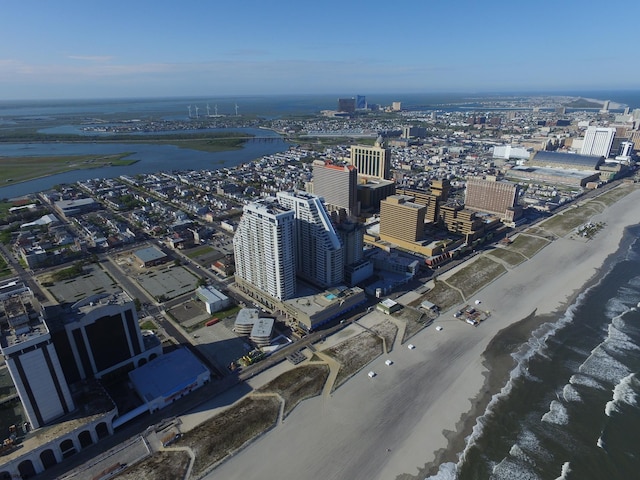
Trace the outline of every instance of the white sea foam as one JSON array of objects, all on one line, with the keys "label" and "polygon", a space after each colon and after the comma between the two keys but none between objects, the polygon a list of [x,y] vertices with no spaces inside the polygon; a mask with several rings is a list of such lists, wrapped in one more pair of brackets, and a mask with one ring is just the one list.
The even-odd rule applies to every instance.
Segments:
[{"label": "white sea foam", "polygon": [[501,480],[511,480],[515,479],[522,480],[540,480],[540,478],[531,467],[511,458],[506,458],[493,468],[493,472],[492,479]]},{"label": "white sea foam", "polygon": [[562,467],[561,474],[561,476],[556,478],[556,480],[566,480],[569,473],[571,473],[570,464],[569,462],[565,462]]},{"label": "white sea foam", "polygon": [[622,378],[630,374],[630,370],[623,364],[614,358],[603,348],[602,344],[593,349],[592,353],[579,368],[580,373],[591,376],[595,378],[606,382],[617,383]]},{"label": "white sea foam", "polygon": [[512,457],[518,460],[529,464],[535,467],[536,463],[535,460],[527,453],[523,450],[521,446],[516,443],[511,448],[509,452]]},{"label": "white sea foam", "polygon": [[569,417],[567,409],[560,401],[553,400],[550,405],[550,410],[542,416],[542,421],[559,425],[566,425],[569,421]]},{"label": "white sea foam", "polygon": [[425,478],[425,480],[457,480],[457,469],[456,464],[451,462],[440,464],[438,472],[435,475]]},{"label": "white sea foam", "polygon": [[579,373],[571,376],[569,382],[573,385],[579,385],[588,387],[600,390],[606,390],[606,387],[599,383],[595,378],[585,375]]},{"label": "white sea foam", "polygon": [[485,423],[490,415],[501,399],[509,395],[513,388],[514,380],[524,375],[528,375],[528,365],[530,358],[542,350],[546,348],[546,340],[560,329],[573,322],[576,308],[582,303],[588,294],[592,287],[580,294],[577,298],[575,303],[568,307],[565,313],[559,320],[552,324],[543,324],[533,332],[528,342],[520,347],[512,356],[516,361],[516,365],[510,373],[510,378],[500,392],[494,395],[487,406],[485,412],[482,416],[478,417],[470,435],[467,438],[465,449],[460,453],[458,467],[463,463],[469,450],[483,433]]},{"label": "white sea foam", "polygon": [[[617,296],[612,298],[607,301],[605,311],[605,315],[609,318],[613,318],[620,315],[629,310],[630,307],[637,302],[629,303],[625,302],[625,299],[620,296]],[[633,296],[637,299],[637,294]]]},{"label": "white sea foam", "polygon": [[607,345],[614,348],[615,350],[640,351],[640,346],[635,343],[632,338],[621,329],[624,328],[624,322],[620,317],[616,317],[608,327],[608,336],[605,341]]},{"label": "white sea foam", "polygon": [[605,414],[610,417],[613,412],[619,412],[621,402],[633,406],[638,406],[638,396],[633,387],[634,382],[637,382],[632,373],[622,379],[615,387],[613,390],[613,399],[606,404],[605,409]]},{"label": "white sea foam", "polygon": [[634,287],[640,291],[640,276],[637,276],[632,278],[628,282],[630,286]]},{"label": "white sea foam", "polygon": [[605,445],[601,435],[599,437],[596,444],[598,447],[604,450],[605,449]]},{"label": "white sea foam", "polygon": [[573,385],[569,383],[564,386],[562,395],[564,400],[568,402],[581,402],[582,399],[579,393]]},{"label": "white sea foam", "polygon": [[542,446],[538,438],[534,432],[528,429],[524,429],[519,436],[517,442],[521,447],[525,451],[529,452],[539,458],[549,461],[553,460],[553,455],[546,449]]}]

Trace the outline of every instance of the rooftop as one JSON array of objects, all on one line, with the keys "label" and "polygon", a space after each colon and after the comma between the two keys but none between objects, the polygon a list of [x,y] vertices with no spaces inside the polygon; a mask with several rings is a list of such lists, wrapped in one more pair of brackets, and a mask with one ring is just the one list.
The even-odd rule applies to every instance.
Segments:
[{"label": "rooftop", "polygon": [[168,396],[192,383],[197,377],[208,370],[187,348],[180,348],[165,354],[130,372],[129,376],[137,390],[146,402],[150,402],[158,398]]}]

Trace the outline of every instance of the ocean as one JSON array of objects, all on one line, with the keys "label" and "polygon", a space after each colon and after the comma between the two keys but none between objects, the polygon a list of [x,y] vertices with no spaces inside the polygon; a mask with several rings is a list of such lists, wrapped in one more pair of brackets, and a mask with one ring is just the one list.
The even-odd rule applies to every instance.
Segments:
[{"label": "ocean", "polygon": [[578,295],[574,303],[555,319],[544,323],[532,333],[528,341],[512,354],[516,364],[501,391],[493,396],[484,413],[477,418],[473,431],[466,439],[464,450],[458,453],[458,461],[440,464],[438,473],[428,477],[429,480],[529,479],[534,480],[628,480],[640,477],[640,225],[629,229],[619,251],[602,270],[600,278]]}]

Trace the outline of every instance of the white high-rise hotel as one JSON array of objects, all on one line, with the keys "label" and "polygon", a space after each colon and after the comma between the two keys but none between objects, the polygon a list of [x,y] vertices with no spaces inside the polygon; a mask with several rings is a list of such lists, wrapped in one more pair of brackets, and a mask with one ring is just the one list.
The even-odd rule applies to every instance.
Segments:
[{"label": "white high-rise hotel", "polygon": [[322,198],[305,192],[286,191],[277,193],[278,201],[282,206],[293,210],[296,218],[295,241],[296,272],[298,276],[318,286],[323,288],[340,284],[343,280],[344,267],[342,246],[339,238],[332,225],[326,210],[322,202]]},{"label": "white high-rise hotel", "polygon": [[602,156],[608,158],[614,139],[616,132],[616,128],[589,126],[586,131],[581,151],[581,155]]},{"label": "white high-rise hotel", "polygon": [[296,275],[320,287],[327,287],[342,283],[344,269],[341,243],[333,227],[320,197],[304,192],[278,192],[277,197],[260,200],[244,207],[243,215],[233,240],[236,266],[236,277],[239,283],[247,284],[279,300],[291,299],[295,294]]},{"label": "white high-rise hotel", "polygon": [[233,240],[236,269],[236,277],[279,300],[285,300],[294,297],[296,284],[295,277],[294,234],[295,220],[293,211],[283,208],[278,204],[275,198],[269,198],[246,205],[243,210],[243,216],[239,224]]}]

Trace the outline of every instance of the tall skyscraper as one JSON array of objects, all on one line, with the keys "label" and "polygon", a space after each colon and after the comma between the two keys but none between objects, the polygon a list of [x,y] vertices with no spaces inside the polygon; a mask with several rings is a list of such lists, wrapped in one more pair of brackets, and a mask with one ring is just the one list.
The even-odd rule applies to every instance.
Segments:
[{"label": "tall skyscraper", "polygon": [[354,113],[356,108],[356,99],[352,97],[350,98],[339,98],[338,101],[338,111],[341,112],[350,113]]},{"label": "tall skyscraper", "polygon": [[293,211],[295,218],[294,242],[296,270],[298,276],[318,286],[324,288],[342,283],[344,271],[343,254],[342,246],[320,197],[305,192],[293,191],[277,192],[277,198],[280,205]]},{"label": "tall skyscraper", "polygon": [[389,148],[387,148],[382,137],[378,137],[374,146],[354,145],[350,147],[350,164],[354,166],[357,170],[359,175],[366,177],[373,177],[387,180],[391,178],[390,169],[391,171],[391,153]]},{"label": "tall skyscraper", "polygon": [[474,177],[468,179],[466,188],[465,199],[465,207],[471,209],[505,216],[508,210],[517,208],[519,195],[519,185],[510,182],[500,181],[496,181],[495,178],[485,179]]},{"label": "tall skyscraper", "polygon": [[601,156],[608,158],[616,133],[616,129],[611,127],[603,127],[589,126],[586,131],[581,152],[582,155]]},{"label": "tall skyscraper", "polygon": [[294,244],[295,240],[295,219],[294,212],[279,205],[275,198],[268,198],[246,205],[233,240],[236,266],[236,277],[263,292],[279,300],[284,300],[294,297],[296,289]]},{"label": "tall skyscraper", "polygon": [[366,110],[367,108],[367,104],[366,97],[361,95],[357,95],[356,98],[356,109],[359,110]]},{"label": "tall skyscraper", "polygon": [[359,215],[359,204],[357,198],[357,169],[352,165],[340,166],[318,160],[313,162],[313,193],[324,198],[325,204],[330,211],[344,209],[348,216],[355,217]]}]

